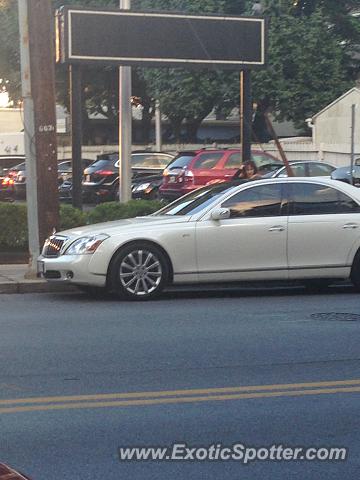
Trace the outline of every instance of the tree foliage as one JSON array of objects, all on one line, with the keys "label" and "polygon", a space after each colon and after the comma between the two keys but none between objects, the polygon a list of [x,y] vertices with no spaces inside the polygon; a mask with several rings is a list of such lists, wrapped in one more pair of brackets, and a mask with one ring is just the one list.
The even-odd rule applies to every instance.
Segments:
[{"label": "tree foliage", "polygon": [[267,0],[264,13],[271,13],[269,35],[269,64],[267,69],[257,72],[253,75],[254,95],[262,110],[271,109],[279,119],[292,120],[299,129],[306,130],[305,119],[315,114],[353,85],[359,70],[359,62],[354,55],[356,44],[360,44],[360,36],[342,27],[348,22],[352,23],[354,19],[349,13],[352,7],[342,2],[335,2],[331,0],[294,2],[287,3],[276,0]]},{"label": "tree foliage", "polygon": [[17,0],[9,0],[7,1],[3,1],[0,5],[0,46],[0,78],[7,82],[7,89],[11,99],[16,101],[20,99],[21,95],[20,64],[19,41],[19,30],[18,23]]},{"label": "tree foliage", "polygon": [[[351,11],[359,7],[359,0],[261,0],[265,14],[269,19],[269,68],[253,72],[254,99],[259,105],[261,111],[271,109],[279,119],[293,120],[299,128],[304,127],[304,120],[325,106],[352,85],[359,73],[360,57],[357,53],[360,43],[360,19],[350,15]],[[160,99],[163,113],[170,119],[175,137],[179,138],[182,122],[187,125],[187,139],[195,140],[197,127],[212,109],[223,116],[239,103],[239,79],[238,72],[207,70],[188,71],[181,69],[133,69],[133,94],[141,97],[144,105],[144,125],[148,125],[153,111],[153,99]],[[0,4],[0,78],[9,80],[9,94],[13,100],[21,99],[19,40],[17,12],[18,0],[2,0]],[[84,94],[86,101],[85,118],[87,113],[102,113],[115,123],[118,115],[118,84],[116,68],[96,69],[85,68],[84,73]],[[253,0],[132,0],[132,10],[158,10],[208,14],[212,13],[241,14],[251,15]],[[54,9],[64,4],[118,8],[119,0],[53,0]],[[62,103],[68,105],[68,73],[60,65],[57,69],[57,98]]]}]

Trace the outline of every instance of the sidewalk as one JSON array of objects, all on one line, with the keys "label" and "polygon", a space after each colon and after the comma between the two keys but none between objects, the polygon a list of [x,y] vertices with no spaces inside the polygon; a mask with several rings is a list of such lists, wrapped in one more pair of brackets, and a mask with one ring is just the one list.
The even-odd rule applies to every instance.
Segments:
[{"label": "sidewalk", "polygon": [[76,287],[69,285],[49,283],[42,279],[25,279],[25,274],[28,269],[28,265],[20,264],[12,264],[10,265],[0,265],[0,294],[25,293],[66,292],[77,291]]}]

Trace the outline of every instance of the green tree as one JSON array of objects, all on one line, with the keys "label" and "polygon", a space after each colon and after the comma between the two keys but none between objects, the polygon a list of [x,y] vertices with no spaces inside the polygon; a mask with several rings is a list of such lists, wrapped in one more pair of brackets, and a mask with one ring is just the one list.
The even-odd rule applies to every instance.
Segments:
[{"label": "green tree", "polygon": [[[359,73],[360,58],[356,54],[360,44],[360,21],[349,13],[359,6],[359,0],[340,1],[334,0],[262,0],[265,14],[270,18],[269,61],[268,69],[254,72],[254,99],[262,110],[270,108],[281,118],[293,120],[298,126],[303,126],[305,118],[315,113],[351,86]],[[171,120],[176,137],[180,136],[180,125],[186,120],[188,137],[194,140],[199,123],[214,108],[219,115],[227,114],[239,101],[239,88],[238,73],[209,71],[189,71],[178,69],[133,69],[133,94],[142,97],[144,104],[144,132],[152,114],[152,99],[159,98],[162,103],[162,110]],[[20,81],[19,38],[17,12],[17,0],[1,0],[0,5],[0,78],[9,80],[8,89],[13,101],[21,98]],[[84,84],[87,112],[102,113],[115,122],[117,118],[118,100],[117,68],[109,68],[104,70],[84,69]],[[192,13],[205,13],[250,14],[253,1],[247,0],[132,0],[132,9],[186,11]],[[65,67],[57,66],[57,84],[58,100],[66,105],[68,101],[68,75]],[[118,7],[118,0],[53,0],[54,8],[63,4]]]},{"label": "green tree", "polygon": [[283,15],[272,18],[269,36],[269,65],[267,69],[260,71],[253,75],[254,82],[254,96],[263,108],[271,108],[276,114],[279,119],[292,120],[298,128],[304,129],[306,119],[328,104],[352,85],[352,81],[347,72],[344,48],[341,39],[335,35],[328,26],[321,11],[316,11],[312,16],[299,18],[289,15]]},{"label": "green tree", "polygon": [[21,97],[20,63],[19,42],[17,0],[8,0],[0,3],[0,46],[0,78],[7,81],[6,86],[10,97],[13,101],[17,102]]}]

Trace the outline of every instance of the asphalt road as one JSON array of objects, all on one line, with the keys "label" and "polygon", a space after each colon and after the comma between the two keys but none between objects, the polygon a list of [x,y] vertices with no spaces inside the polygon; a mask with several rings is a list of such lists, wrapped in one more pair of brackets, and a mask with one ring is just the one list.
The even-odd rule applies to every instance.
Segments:
[{"label": "asphalt road", "polygon": [[[141,479],[290,479],[355,479],[360,473],[360,322],[359,295],[346,288],[335,288],[324,294],[306,294],[302,289],[244,290],[167,294],[161,300],[145,303],[131,303],[92,299],[80,294],[0,295],[0,460],[24,472],[34,480]],[[349,455],[345,462],[255,461],[245,466],[239,461],[188,461],[120,462],[117,448],[129,446],[170,446],[175,443],[186,443],[189,447],[240,444],[262,447],[274,445],[309,447],[346,447]]]}]

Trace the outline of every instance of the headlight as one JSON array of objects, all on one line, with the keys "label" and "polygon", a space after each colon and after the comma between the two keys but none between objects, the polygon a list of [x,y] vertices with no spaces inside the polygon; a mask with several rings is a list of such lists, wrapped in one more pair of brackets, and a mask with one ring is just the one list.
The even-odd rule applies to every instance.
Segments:
[{"label": "headlight", "polygon": [[93,254],[104,240],[110,237],[105,234],[99,234],[97,235],[82,237],[73,242],[69,247],[64,253],[64,255],[74,255]]},{"label": "headlight", "polygon": [[139,185],[134,188],[134,191],[141,191],[145,190],[151,186],[151,183],[144,183]]}]

